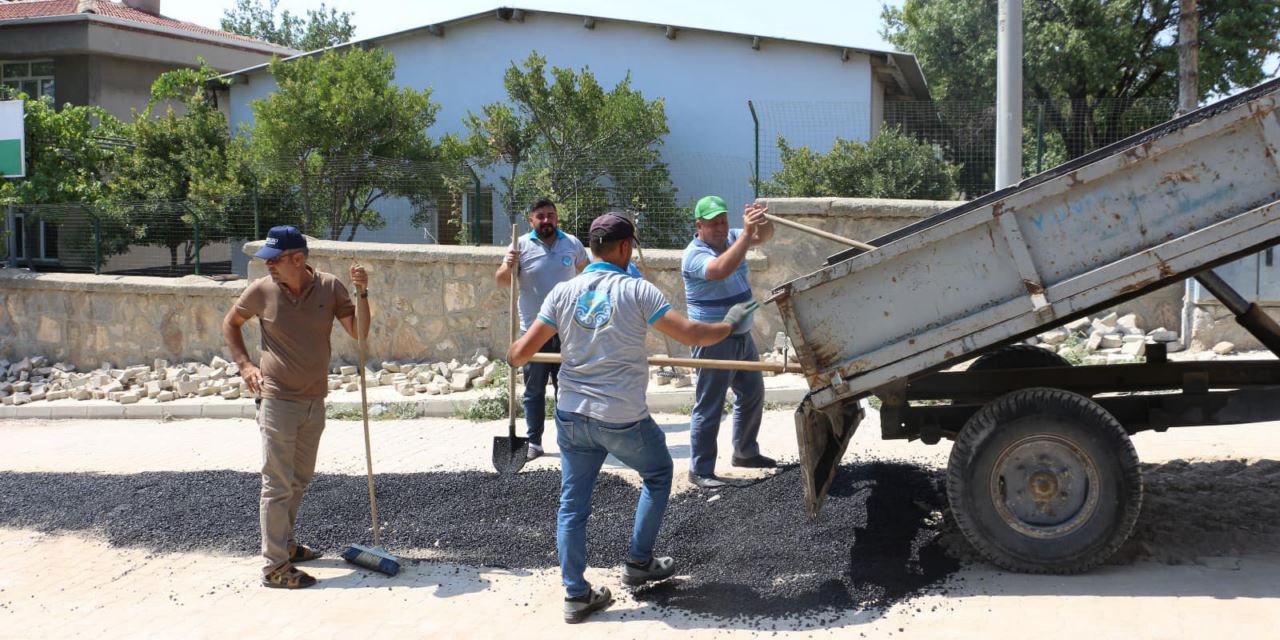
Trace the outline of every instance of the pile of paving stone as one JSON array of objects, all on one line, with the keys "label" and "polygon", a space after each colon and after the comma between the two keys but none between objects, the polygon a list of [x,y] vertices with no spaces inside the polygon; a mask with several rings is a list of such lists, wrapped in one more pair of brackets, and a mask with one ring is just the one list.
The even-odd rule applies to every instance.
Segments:
[{"label": "pile of paving stone", "polygon": [[[1085,317],[1028,339],[1027,343],[1061,354],[1076,353],[1085,365],[1112,364],[1120,362],[1129,362],[1144,356],[1148,345],[1158,343],[1164,344],[1167,354],[1183,350],[1179,334],[1175,331],[1160,327],[1148,331],[1144,329],[1142,318],[1132,313],[1120,316],[1113,311],[1104,316],[1093,318]],[[1225,355],[1234,351],[1234,344],[1227,342],[1221,342],[1203,354],[1203,359],[1209,359],[1217,355]]]},{"label": "pile of paving stone", "polygon": [[[15,362],[0,358],[0,403],[17,406],[39,401],[74,400],[107,400],[129,405],[147,399],[163,402],[196,397],[218,397],[229,400],[238,399],[251,391],[241,376],[237,365],[217,356],[207,363],[191,361],[173,365],[163,359],[157,359],[150,365],[141,364],[119,367],[105,361],[97,370],[78,372],[75,365],[63,362],[51,363],[44,356],[31,356]],[[491,385],[506,367],[489,360],[487,349],[478,349],[466,364],[455,359],[448,362],[384,362],[379,370],[366,369],[366,379],[370,387],[393,386],[401,395],[410,396],[420,393],[445,394]],[[328,389],[354,391],[360,389],[357,366],[336,366],[328,376]]]}]

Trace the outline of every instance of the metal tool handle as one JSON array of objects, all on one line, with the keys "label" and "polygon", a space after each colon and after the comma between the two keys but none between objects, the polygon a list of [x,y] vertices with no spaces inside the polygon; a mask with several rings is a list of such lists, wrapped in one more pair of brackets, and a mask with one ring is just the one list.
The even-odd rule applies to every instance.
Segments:
[{"label": "metal tool handle", "polygon": [[[357,308],[354,321],[358,345],[359,373],[365,449],[366,456],[368,488],[372,523],[372,538],[374,547],[380,547],[380,531],[373,472],[367,398],[366,366],[367,350],[366,340],[361,328],[358,308]],[[357,296],[363,292],[363,288],[357,287]]]}]

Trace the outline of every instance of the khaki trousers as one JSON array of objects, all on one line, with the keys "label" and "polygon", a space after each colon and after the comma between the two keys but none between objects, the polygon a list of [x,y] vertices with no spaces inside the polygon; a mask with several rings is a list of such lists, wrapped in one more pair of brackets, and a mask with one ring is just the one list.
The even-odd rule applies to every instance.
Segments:
[{"label": "khaki trousers", "polygon": [[299,401],[264,398],[257,414],[263,445],[262,485],[260,501],[260,523],[265,575],[288,564],[295,545],[294,528],[304,491],[313,477],[320,438],[325,426],[325,408],[323,399]]}]

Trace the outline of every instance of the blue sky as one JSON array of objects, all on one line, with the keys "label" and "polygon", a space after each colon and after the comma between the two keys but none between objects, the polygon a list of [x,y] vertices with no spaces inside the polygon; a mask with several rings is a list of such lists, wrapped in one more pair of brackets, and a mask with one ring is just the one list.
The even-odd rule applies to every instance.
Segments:
[{"label": "blue sky", "polygon": [[[352,12],[358,38],[370,37],[493,9],[504,4],[523,8],[586,14],[706,28],[874,49],[891,49],[879,35],[881,6],[885,4],[900,6],[903,0],[483,0],[328,0],[328,6]],[[162,12],[167,16],[216,28],[225,10],[235,6],[235,0],[167,1],[162,3]],[[280,0],[279,9],[301,14],[320,5],[320,0]]]}]

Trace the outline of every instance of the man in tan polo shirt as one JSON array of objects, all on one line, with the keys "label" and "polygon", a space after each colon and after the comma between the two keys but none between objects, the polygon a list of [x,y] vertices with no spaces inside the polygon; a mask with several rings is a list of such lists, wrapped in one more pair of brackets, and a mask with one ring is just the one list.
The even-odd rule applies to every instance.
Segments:
[{"label": "man in tan polo shirt", "polygon": [[[320,557],[313,549],[297,543],[293,533],[304,490],[312,479],[320,437],[325,425],[325,405],[332,325],[335,317],[351,337],[356,338],[355,314],[359,313],[359,327],[367,338],[370,316],[367,295],[368,275],[360,264],[351,266],[349,275],[357,293],[358,304],[353,305],[350,294],[337,277],[308,267],[306,239],[294,226],[272,227],[264,247],[254,255],[265,260],[269,275],[251,282],[225,317],[222,326],[224,338],[246,384],[262,398],[258,416],[263,445],[262,488],[260,502],[264,587],[296,589],[311,586],[317,581],[293,565]],[[249,360],[240,326],[256,315],[261,326],[261,369]]]}]

